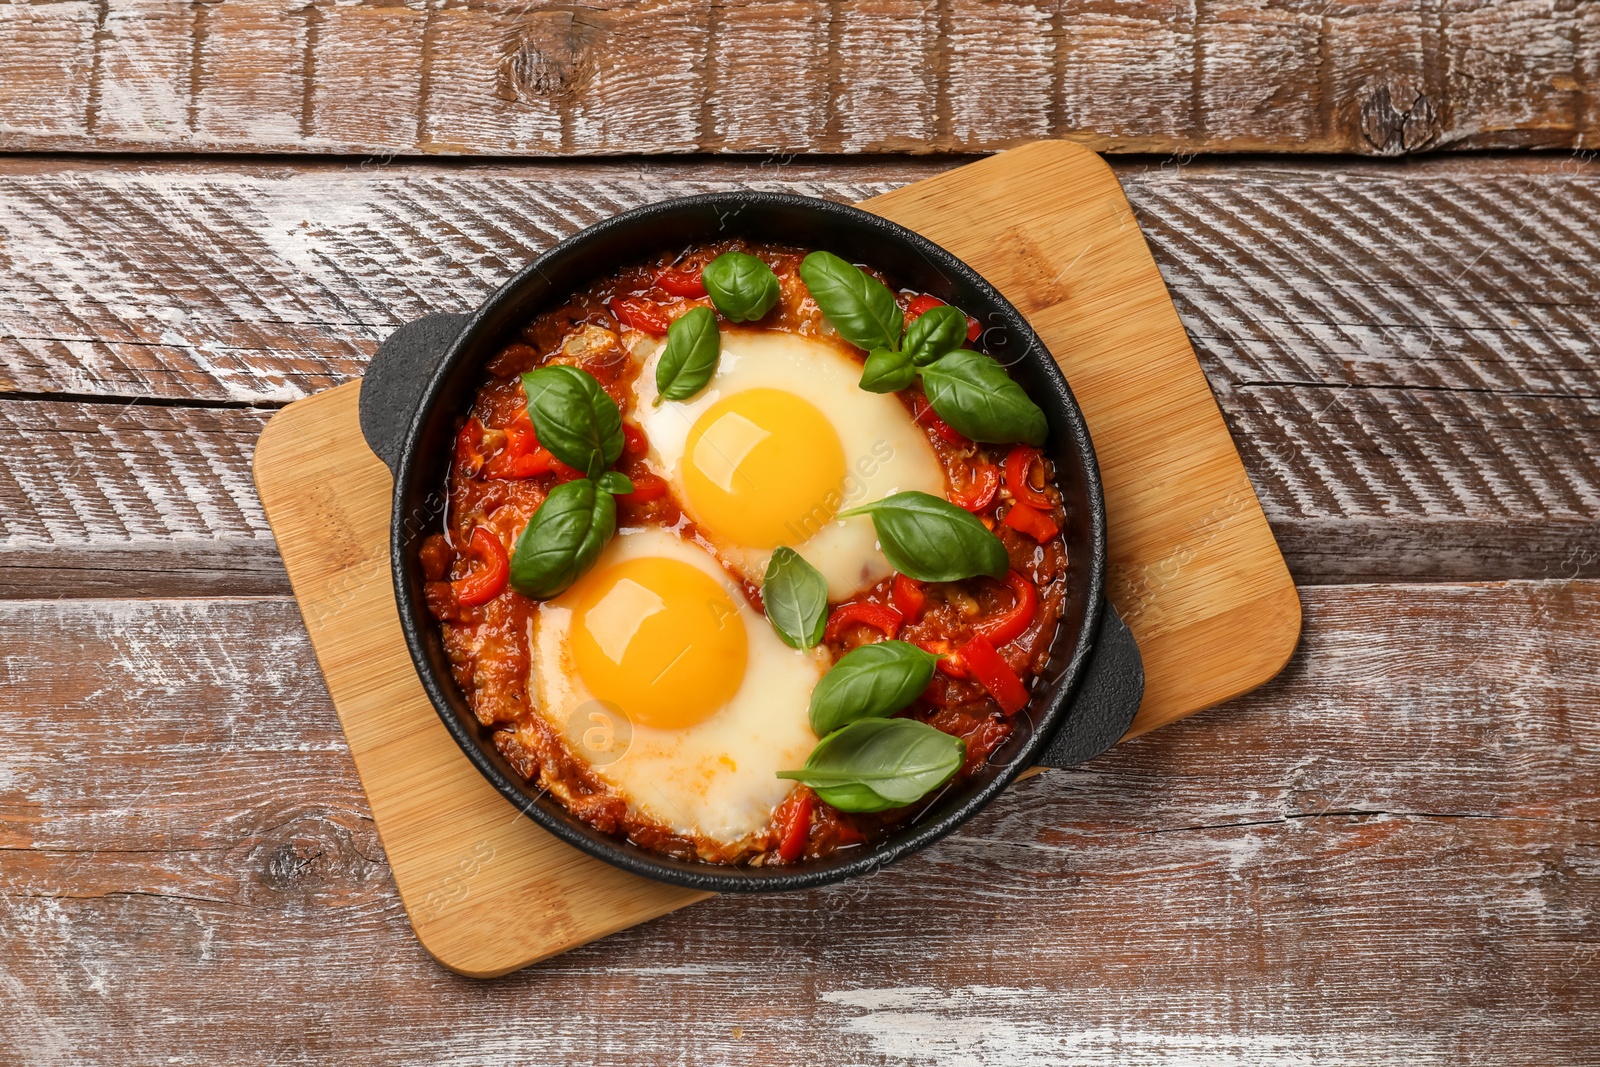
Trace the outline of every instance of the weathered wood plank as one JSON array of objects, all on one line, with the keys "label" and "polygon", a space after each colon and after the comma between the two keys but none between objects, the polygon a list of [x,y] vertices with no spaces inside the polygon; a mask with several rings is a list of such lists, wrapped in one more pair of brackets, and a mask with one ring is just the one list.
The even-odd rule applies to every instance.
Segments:
[{"label": "weathered wood plank", "polygon": [[747,1063],[809,1051],[814,1062],[1022,1064],[1388,1062],[1455,1064],[1476,1056],[1509,1065],[1586,1062],[1600,997],[1600,829],[1600,582],[1306,590],[1305,645],[1279,680],[1250,697],[1123,746],[1087,767],[1023,783],[952,839],[865,882],[792,896],[713,900],[488,985],[446,974],[412,941],[292,601],[0,603],[6,691],[15,708],[0,724],[0,929],[6,932],[0,1041],[31,1063],[390,1062],[471,1063],[638,1062]]},{"label": "weathered wood plank", "polygon": [[125,404],[76,404],[0,401],[0,596],[32,598],[59,596],[129,596],[152,592],[199,596],[287,592],[288,582],[254,488],[250,467],[255,439],[271,411],[256,409],[194,409]]},{"label": "weathered wood plank", "polygon": [[558,8],[485,0],[449,4],[402,0],[349,3],[243,0],[178,7],[146,0],[57,1],[0,6],[0,149],[572,155],[647,152],[925,152],[999,149],[1042,136],[1069,136],[1104,151],[1303,151],[1390,155],[1442,147],[1593,147],[1600,125],[1594,45],[1600,22],[1593,5],[1555,0],[1345,0],[1329,3],[1222,0],[1053,0],[1016,4],[985,0],[600,0]]},{"label": "weathered wood plank", "polygon": [[[532,254],[610,213],[671,196],[741,186],[785,189],[838,199],[859,198],[894,187],[930,168],[659,166],[554,168],[537,165],[461,170],[437,168],[149,168],[114,174],[64,166],[0,171],[0,285],[8,299],[0,325],[6,389],[280,404],[356,376],[382,331],[430,310],[470,307]],[[1193,336],[1224,381],[1247,388],[1281,383],[1364,388],[1450,389],[1587,398],[1599,392],[1590,346],[1600,320],[1600,166],[1576,164],[1517,171],[1492,163],[1397,172],[1357,168],[1313,171],[1262,163],[1225,168],[1128,167],[1121,177]]]},{"label": "weathered wood plank", "polygon": [[[1312,169],[1270,164],[1215,169],[1127,168],[1124,181],[1296,576],[1303,581],[1581,576],[1600,572],[1600,169],[1573,163],[1513,166],[1492,161],[1421,167],[1401,175],[1375,168]],[[589,222],[651,199],[746,183],[855,200],[927,172],[929,167],[696,166],[638,170],[599,165],[379,169],[149,166],[114,175],[66,163],[0,170],[0,386],[18,397],[68,395],[274,405],[357,376],[378,339],[396,322],[433,310],[470,308],[530,255]],[[115,436],[86,446],[105,451],[90,492],[143,515],[126,535],[58,505],[39,480],[57,456],[34,468],[27,434],[0,426],[17,443],[0,457],[35,493],[0,487],[12,507],[0,593],[30,595],[41,568],[74,571],[68,587],[90,592],[283,592],[282,577],[248,484],[230,506],[252,518],[202,531],[164,524],[133,471],[115,459]],[[203,412],[195,425],[224,436],[241,471],[261,416]],[[195,455],[163,492],[209,476]],[[111,418],[122,408],[90,406],[71,419]],[[107,585],[109,566],[128,567],[130,586]]]}]

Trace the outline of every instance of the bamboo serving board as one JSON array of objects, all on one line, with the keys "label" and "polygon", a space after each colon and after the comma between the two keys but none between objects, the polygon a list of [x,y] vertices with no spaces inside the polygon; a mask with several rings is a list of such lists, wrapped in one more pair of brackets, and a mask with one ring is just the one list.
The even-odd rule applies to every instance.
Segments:
[{"label": "bamboo serving board", "polygon": [[[1133,630],[1144,658],[1145,694],[1130,737],[1257,687],[1282,669],[1299,638],[1300,606],[1292,581],[1163,282],[1115,176],[1097,155],[1064,142],[1040,141],[867,201],[862,206],[924,234],[973,266],[1020,308],[1060,362],[1089,423],[1104,480],[1110,544],[1110,598]],[[260,437],[254,463],[257,485],[345,733],[406,910],[422,945],[445,966],[472,977],[502,974],[693,902],[706,895],[625,874],[556,840],[504,799],[482,778],[450,738],[418,683],[400,631],[387,562],[392,477],[365,444],[357,420],[358,382],[292,404],[273,418]]]}]

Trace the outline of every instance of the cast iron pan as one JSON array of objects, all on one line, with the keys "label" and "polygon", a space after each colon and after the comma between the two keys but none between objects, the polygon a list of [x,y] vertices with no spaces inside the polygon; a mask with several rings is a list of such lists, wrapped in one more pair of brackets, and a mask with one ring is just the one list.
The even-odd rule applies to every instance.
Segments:
[{"label": "cast iron pan", "polygon": [[[1101,754],[1125,732],[1143,695],[1143,667],[1131,633],[1105,601],[1106,527],[1099,473],[1084,419],[1057,365],[1020,313],[980,276],[946,251],[903,227],[851,206],[788,194],[740,192],[697,196],[647,205],[592,226],[539,256],[471,314],[433,314],[398,328],[381,346],[363,380],[359,404],[362,434],[395,476],[391,539],[392,574],[402,629],[424,689],[466,756],[505,797],[551,833],[598,858],[635,873],[682,886],[720,892],[793,890],[827,884],[879,868],[930,844],[973,816],[1030,765],[1068,766]],[[1066,504],[1070,589],[1049,665],[1012,735],[974,779],[935,798],[913,822],[876,843],[791,867],[737,868],[672,859],[598,832],[521,778],[493,746],[490,730],[480,727],[450,675],[436,625],[426,612],[418,553],[424,537],[443,527],[443,488],[454,439],[489,358],[531,318],[620,267],[660,253],[732,235],[828,251],[884,271],[896,284],[938,296],[978,318],[986,326],[982,345],[1007,367],[1046,413],[1051,430],[1046,450],[1055,463]]]}]

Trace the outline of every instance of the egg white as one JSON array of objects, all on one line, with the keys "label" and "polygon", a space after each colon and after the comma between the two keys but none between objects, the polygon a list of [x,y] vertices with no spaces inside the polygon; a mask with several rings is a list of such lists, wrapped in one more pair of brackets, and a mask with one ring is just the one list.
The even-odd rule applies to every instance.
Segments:
[{"label": "egg white", "polygon": [[[794,788],[794,782],[775,778],[777,770],[800,767],[818,741],[808,722],[810,692],[829,665],[825,650],[799,652],[783,644],[764,617],[753,610],[732,580],[703,549],[657,527],[621,533],[607,547],[591,574],[633,558],[656,557],[683,561],[702,570],[727,591],[746,629],[748,653],[745,677],[730,702],[703,721],[683,729],[660,729],[634,723],[623,755],[591,770],[627,801],[630,810],[681,835],[707,838],[735,851],[768,825],[772,813]],[[586,752],[582,734],[593,727],[584,707],[594,699],[576,671],[570,644],[574,595],[570,592],[540,605],[533,626],[529,688],[532,704],[578,759]]]},{"label": "egg white", "polygon": [[[644,363],[635,385],[635,415],[651,443],[647,463],[670,482],[679,500],[689,507],[683,488],[682,463],[688,434],[701,413],[724,397],[755,388],[780,389],[812,404],[831,420],[843,447],[848,472],[837,511],[874,502],[898,492],[916,490],[943,497],[947,489],[943,469],[927,440],[896,396],[869,392],[858,387],[862,367],[831,342],[774,330],[730,328],[722,327],[720,364],[711,382],[691,400],[656,405],[655,369],[665,343],[645,340],[633,351]],[[894,573],[879,547],[870,518],[861,516],[815,524],[810,537],[791,546],[828,579],[830,600],[846,600]],[[729,564],[759,583],[772,551],[734,543],[725,535],[699,524]]]}]

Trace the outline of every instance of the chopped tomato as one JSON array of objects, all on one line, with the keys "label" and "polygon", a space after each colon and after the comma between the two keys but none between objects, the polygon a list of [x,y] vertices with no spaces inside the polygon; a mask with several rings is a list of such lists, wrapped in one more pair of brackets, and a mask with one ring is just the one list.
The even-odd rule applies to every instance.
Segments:
[{"label": "chopped tomato", "polygon": [[483,467],[484,458],[480,450],[483,432],[483,427],[479,419],[475,416],[469,418],[459,433],[456,441],[455,458],[456,468],[468,477],[475,477]]},{"label": "chopped tomato", "polygon": [[444,534],[435,533],[428,536],[424,541],[419,553],[419,561],[422,565],[425,578],[431,582],[443,581],[446,577],[450,564],[453,559],[453,552]]},{"label": "chopped tomato", "polygon": [[816,797],[809,788],[802,786],[797,791],[798,798],[791,808],[782,834],[778,857],[785,863],[794,863],[803,856],[809,836]]},{"label": "chopped tomato", "polygon": [[1008,738],[1013,729],[1012,721],[1004,718],[992,717],[980,722],[964,735],[967,746],[966,759],[963,768],[963,773],[973,773],[985,763],[990,755]]},{"label": "chopped tomato", "polygon": [[975,343],[982,334],[982,327],[980,321],[969,315],[967,318],[968,327],[967,334],[967,339],[969,343]]},{"label": "chopped tomato", "polygon": [[637,297],[615,297],[609,303],[610,310],[622,325],[659,337],[667,334],[671,322],[657,302]]},{"label": "chopped tomato", "polygon": [[1042,462],[1041,453],[1036,449],[1021,444],[1011,449],[1004,462],[1004,478],[1006,487],[1014,499],[1037,509],[1048,511],[1053,505],[1053,501],[1044,493],[1032,485],[1031,476],[1034,465]]},{"label": "chopped tomato", "polygon": [[502,543],[487,527],[479,526],[474,529],[469,548],[469,556],[475,565],[467,577],[452,582],[451,587],[457,600],[463,605],[474,606],[484,604],[496,597],[506,587],[509,575],[509,561]]},{"label": "chopped tomato", "polygon": [[569,466],[551,456],[551,470],[555,471],[557,483],[564,483],[586,477],[585,472]]},{"label": "chopped tomato", "polygon": [[1026,706],[1029,700],[1029,693],[1021,679],[985,636],[979,634],[960,649],[960,656],[966,668],[984,685],[1006,714],[1014,714]]},{"label": "chopped tomato", "polygon": [[670,267],[661,271],[656,278],[656,283],[660,288],[673,295],[690,298],[705,297],[707,293],[702,277],[702,268],[685,269],[674,267]]},{"label": "chopped tomato", "polygon": [[1000,483],[1000,469],[995,463],[979,462],[969,467],[972,479],[969,483],[952,484],[951,501],[966,510],[974,512],[983,510],[993,501]]},{"label": "chopped tomato", "polygon": [[893,608],[869,602],[857,601],[840,605],[830,614],[825,630],[825,641],[836,642],[846,628],[853,625],[865,625],[881,631],[891,640],[895,638],[903,619],[900,613]]},{"label": "chopped tomato", "polygon": [[891,589],[890,600],[892,607],[902,615],[903,619],[915,622],[922,612],[927,598],[923,584],[919,581],[897,573]]},{"label": "chopped tomato", "polygon": [[624,422],[622,427],[624,438],[623,457],[629,459],[638,459],[643,457],[648,453],[649,443],[644,432],[640,427],[628,422]]},{"label": "chopped tomato", "polygon": [[631,477],[635,489],[631,493],[619,494],[616,498],[619,503],[632,504],[644,504],[660,498],[666,494],[669,486],[665,480],[655,475],[646,473]]},{"label": "chopped tomato", "polygon": [[541,447],[525,410],[506,428],[507,442],[505,447],[484,466],[485,474],[494,479],[520,479],[534,477],[552,470],[556,461],[551,453]]},{"label": "chopped tomato", "polygon": [[1022,634],[1033,621],[1037,612],[1038,600],[1036,586],[1015,570],[1008,572],[1006,582],[1014,598],[1014,605],[1004,613],[997,615],[974,627],[975,631],[986,638],[997,647],[1004,645]]},{"label": "chopped tomato", "polygon": [[1021,532],[1041,543],[1052,539],[1060,533],[1059,528],[1047,513],[1024,503],[1019,502],[1012,505],[1002,520],[1003,524]]}]

